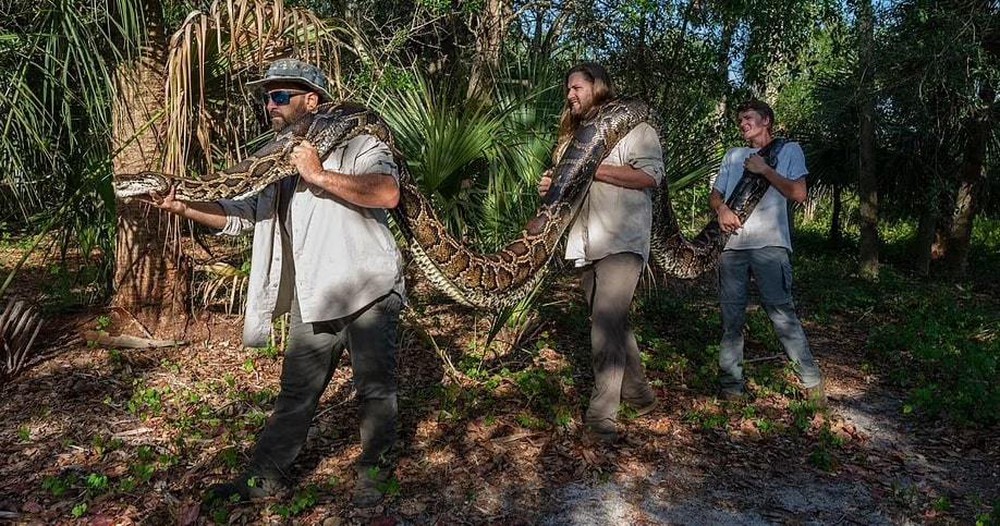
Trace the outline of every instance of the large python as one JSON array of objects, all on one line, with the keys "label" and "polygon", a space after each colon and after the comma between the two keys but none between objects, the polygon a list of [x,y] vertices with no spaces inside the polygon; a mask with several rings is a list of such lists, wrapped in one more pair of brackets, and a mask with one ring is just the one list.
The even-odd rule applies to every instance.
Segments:
[{"label": "large python", "polygon": [[[323,159],[336,146],[360,134],[370,134],[390,145],[400,170],[400,204],[391,212],[416,261],[435,286],[460,303],[474,307],[495,310],[517,304],[541,280],[560,239],[576,215],[588,191],[598,165],[619,140],[640,122],[657,122],[647,105],[635,100],[626,99],[607,102],[593,118],[580,126],[554,169],[552,185],[533,218],[529,220],[517,238],[495,253],[476,253],[454,238],[438,219],[429,199],[418,190],[385,122],[373,111],[352,103],[326,104],[316,113],[287,126],[274,139],[245,160],[208,180],[173,178],[152,171],[116,178],[113,186],[119,199],[147,194],[151,191],[165,193],[174,185],[178,199],[200,201],[249,197],[272,183],[295,173],[294,167],[287,161],[287,153],[302,140],[309,139]],[[684,238],[670,203],[666,177],[656,195],[652,244],[655,260],[671,276],[690,279],[713,267],[728,237],[713,219],[691,242]],[[769,186],[765,179],[746,173],[727,203],[742,221],[746,220]],[[769,146],[760,152],[773,167],[778,149]]]}]

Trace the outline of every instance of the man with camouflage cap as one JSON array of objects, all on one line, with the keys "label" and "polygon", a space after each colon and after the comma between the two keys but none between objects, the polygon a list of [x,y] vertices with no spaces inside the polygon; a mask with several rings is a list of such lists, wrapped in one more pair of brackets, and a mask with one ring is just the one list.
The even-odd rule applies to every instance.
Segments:
[{"label": "man with camouflage cap", "polygon": [[[291,467],[302,448],[319,401],[345,348],[349,350],[359,405],[362,450],[357,466],[358,476],[352,501],[359,506],[371,506],[381,501],[381,488],[391,474],[391,456],[397,433],[396,362],[398,316],[405,297],[401,257],[386,221],[385,209],[395,207],[399,199],[398,172],[389,146],[369,135],[361,135],[335,148],[324,161],[309,142],[300,143],[288,154],[299,175],[274,183],[250,199],[207,202],[184,202],[176,199],[173,190],[168,196],[151,195],[154,206],[234,235],[252,228],[254,232],[250,281],[243,336],[245,346],[265,347],[273,318],[290,311],[289,343],[283,359],[280,388],[273,411],[258,440],[248,469],[234,481],[214,486],[206,493],[206,503],[266,497],[287,484]],[[332,101],[326,76],[319,68],[296,59],[280,59],[271,64],[263,78],[249,85],[259,87],[275,132],[317,110],[321,103]]]}]

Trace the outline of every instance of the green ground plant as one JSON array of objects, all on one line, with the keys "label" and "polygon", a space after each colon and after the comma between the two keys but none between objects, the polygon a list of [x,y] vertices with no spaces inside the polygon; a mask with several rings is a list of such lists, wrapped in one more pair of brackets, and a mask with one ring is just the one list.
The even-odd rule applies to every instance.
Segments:
[{"label": "green ground plant", "polygon": [[288,519],[299,515],[315,506],[318,502],[319,488],[314,485],[308,485],[305,489],[294,496],[289,503],[275,505],[272,510],[278,515],[284,519]]},{"label": "green ground plant", "polygon": [[85,502],[77,504],[73,507],[71,511],[71,515],[74,519],[78,519],[82,517],[87,513],[88,509],[88,504]]},{"label": "green ground plant", "polygon": [[43,479],[42,486],[43,489],[49,492],[55,497],[59,497],[66,493],[67,491],[77,483],[77,475],[71,472],[64,476],[49,476]]},{"label": "green ground plant", "polygon": [[141,380],[135,380],[134,391],[132,396],[126,405],[127,409],[131,414],[144,417],[153,416],[159,414],[163,407],[163,399],[165,394],[169,394],[169,387],[164,391],[151,387],[146,387]]},{"label": "green ground plant", "polygon": [[683,421],[691,425],[705,430],[726,429],[729,425],[729,416],[724,412],[707,408],[697,408],[686,412],[683,417]]},{"label": "green ground plant", "polygon": [[967,295],[956,303],[955,297],[915,297],[910,301],[900,302],[899,308],[889,311],[895,321],[872,329],[869,351],[876,360],[891,364],[890,380],[910,391],[909,403],[903,409],[907,412],[923,412],[930,416],[946,416],[960,423],[990,425],[1000,421],[1000,389],[996,382],[1000,368],[1000,316],[995,305],[986,305],[983,300]]},{"label": "green ground plant", "polygon": [[995,526],[1000,524],[1000,499],[994,503],[990,512],[979,514],[976,518],[976,526]]},{"label": "green ground plant", "polygon": [[[883,267],[878,282],[865,281],[854,275],[850,265],[844,265],[843,252],[828,249],[819,235],[822,225],[809,223],[800,226],[798,238],[800,249],[796,251],[797,292],[807,310],[806,320],[827,324],[840,324],[851,330],[865,330],[868,335],[865,367],[892,385],[906,390],[909,396],[903,412],[932,419],[945,418],[961,425],[990,426],[1000,421],[1000,387],[995,380],[1000,374],[1000,305],[996,300],[995,284],[981,271],[965,280],[932,279],[908,273],[903,262]],[[983,251],[1000,244],[994,235],[1000,228],[997,221],[980,220],[975,229],[973,257],[990,261],[983,268],[995,268],[997,257],[986,258]],[[905,236],[913,230],[896,225],[885,229],[886,254],[901,258],[912,241]]]}]

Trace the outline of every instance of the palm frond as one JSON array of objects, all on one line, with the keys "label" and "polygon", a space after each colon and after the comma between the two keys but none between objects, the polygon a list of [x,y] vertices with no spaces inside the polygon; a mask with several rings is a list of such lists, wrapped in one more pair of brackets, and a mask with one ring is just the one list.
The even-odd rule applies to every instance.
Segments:
[{"label": "palm frond", "polygon": [[[238,160],[246,150],[248,138],[257,138],[262,116],[253,93],[246,86],[246,82],[258,78],[269,63],[277,58],[292,56],[317,64],[326,71],[340,72],[339,50],[344,44],[337,28],[304,9],[287,9],[282,0],[231,0],[214,2],[205,12],[191,12],[169,41],[167,65],[166,96],[167,113],[164,172],[184,173],[188,167],[195,167],[197,172],[211,172],[214,168]],[[334,78],[334,86],[340,86],[339,73]]]},{"label": "palm frond", "polygon": [[9,379],[22,370],[28,363],[30,350],[42,326],[42,320],[38,312],[22,300],[9,299],[5,308],[0,316],[0,378]]}]

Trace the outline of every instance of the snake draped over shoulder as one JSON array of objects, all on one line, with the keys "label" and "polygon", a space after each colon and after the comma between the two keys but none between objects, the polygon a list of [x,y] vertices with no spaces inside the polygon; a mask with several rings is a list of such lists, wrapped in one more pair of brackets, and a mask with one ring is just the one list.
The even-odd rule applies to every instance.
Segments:
[{"label": "snake draped over shoulder", "polygon": [[[145,195],[152,191],[166,194],[173,185],[178,199],[196,201],[250,197],[274,182],[297,173],[286,156],[301,141],[309,139],[323,159],[337,146],[359,135],[372,135],[390,146],[400,171],[400,203],[391,213],[418,265],[435,286],[460,303],[479,308],[495,310],[517,304],[543,277],[560,239],[577,214],[587,194],[599,164],[621,138],[641,122],[657,123],[648,106],[633,99],[620,99],[604,104],[595,117],[580,126],[552,173],[553,183],[538,209],[514,240],[494,253],[477,253],[452,236],[438,219],[429,199],[419,191],[385,121],[371,110],[353,103],[329,104],[283,129],[274,139],[241,162],[205,180],[174,178],[153,171],[117,177],[113,186],[119,199]],[[670,276],[691,279],[712,268],[728,238],[714,219],[692,240],[684,239],[671,205],[666,176],[655,196],[652,241],[653,257]],[[765,178],[746,173],[727,203],[744,222],[769,186]],[[773,167],[782,142],[777,140],[760,152]]]}]

